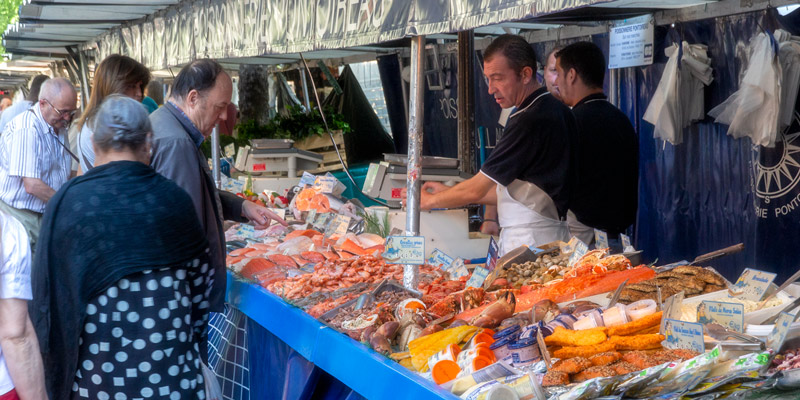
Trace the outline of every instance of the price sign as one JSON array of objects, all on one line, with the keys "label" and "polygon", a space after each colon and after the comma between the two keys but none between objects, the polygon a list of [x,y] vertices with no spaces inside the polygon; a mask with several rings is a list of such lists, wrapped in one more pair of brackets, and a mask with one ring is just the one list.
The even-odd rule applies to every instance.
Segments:
[{"label": "price sign", "polygon": [[398,264],[421,265],[425,263],[425,239],[421,236],[391,236],[386,238],[385,251],[382,256],[388,262],[394,264]]},{"label": "price sign", "polygon": [[771,283],[775,280],[776,274],[768,272],[747,268],[746,268],[740,276],[734,285],[735,297],[743,298],[747,300],[760,301],[764,296]]},{"label": "price sign", "polygon": [[308,211],[305,218],[305,222],[311,224],[315,221],[317,213],[317,211],[316,209],[312,209]]},{"label": "price sign", "polygon": [[571,255],[568,262],[568,266],[572,266],[585,255],[588,251],[588,245],[578,239],[574,249]]},{"label": "price sign", "polygon": [[490,237],[490,241],[488,250],[487,254],[486,267],[487,271],[489,272],[493,271],[496,265],[498,259],[499,251],[499,247],[497,243],[492,236]]},{"label": "price sign", "polygon": [[236,151],[234,143],[230,143],[230,144],[224,147],[224,153],[225,157],[229,158],[234,156],[236,153]]},{"label": "price sign", "polygon": [[691,350],[698,353],[703,353],[705,350],[703,328],[702,324],[683,321],[672,319],[666,319],[664,334],[667,339],[662,343],[664,347],[671,349],[682,349]]},{"label": "price sign", "polygon": [[325,236],[329,237],[333,235],[340,236],[340,237],[346,235],[351,219],[350,217],[342,215],[336,215],[333,219],[328,225],[325,231]]},{"label": "price sign", "polygon": [[317,177],[314,175],[308,172],[304,171],[302,175],[301,179],[299,183],[299,186],[314,185],[316,181]]},{"label": "price sign", "polygon": [[330,194],[335,192],[336,188],[340,183],[335,177],[331,176],[324,176],[320,177],[317,177],[314,185],[314,189],[322,193]]},{"label": "price sign", "polygon": [[464,276],[468,276],[469,272],[465,266],[464,260],[460,258],[456,258],[450,265],[445,268],[446,271],[450,273],[451,279],[457,279]]},{"label": "price sign", "polygon": [[595,248],[600,249],[610,248],[609,247],[608,236],[606,232],[602,231],[603,230],[594,229],[595,241]]},{"label": "price sign", "polygon": [[446,254],[437,248],[436,247],[427,260],[430,265],[437,266],[444,268],[450,265],[454,262],[454,258]]},{"label": "price sign", "polygon": [[316,217],[312,223],[312,226],[316,229],[322,231],[327,227],[328,223],[331,218],[333,214],[329,213],[317,213]]},{"label": "price sign", "polygon": [[258,238],[254,226],[247,224],[240,224],[237,230],[237,235],[250,240],[257,240]]},{"label": "price sign", "polygon": [[743,332],[744,326],[744,305],[739,303],[733,303],[713,301],[703,301],[698,306],[697,313],[698,323],[704,324],[711,323],[716,323],[722,326],[739,332]]},{"label": "price sign", "polygon": [[777,319],[773,330],[768,337],[766,343],[767,348],[774,350],[776,353],[780,352],[789,330],[796,317],[785,312],[781,312]]},{"label": "price sign", "polygon": [[481,287],[489,274],[489,270],[483,267],[476,267],[473,271],[471,275],[466,284],[466,287],[472,287],[477,288]]}]

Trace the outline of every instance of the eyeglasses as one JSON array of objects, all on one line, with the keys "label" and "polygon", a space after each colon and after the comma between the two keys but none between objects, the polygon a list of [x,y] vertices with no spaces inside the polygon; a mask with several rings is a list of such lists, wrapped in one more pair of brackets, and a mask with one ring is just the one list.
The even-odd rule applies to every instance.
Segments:
[{"label": "eyeglasses", "polygon": [[60,118],[68,117],[68,119],[72,119],[77,111],[77,109],[71,110],[60,110],[55,107],[49,100],[45,99],[43,100],[57,113]]}]

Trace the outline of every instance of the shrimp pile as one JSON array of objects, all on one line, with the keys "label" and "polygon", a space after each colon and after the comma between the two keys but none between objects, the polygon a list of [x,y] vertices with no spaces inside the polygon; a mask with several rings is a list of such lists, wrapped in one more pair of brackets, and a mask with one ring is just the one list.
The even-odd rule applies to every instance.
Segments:
[{"label": "shrimp pile", "polygon": [[[316,265],[313,273],[305,274],[283,280],[268,286],[267,289],[276,294],[290,300],[302,298],[316,292],[328,292],[348,287],[361,282],[370,283],[378,283],[385,279],[403,281],[403,265],[388,264],[381,258],[369,255],[359,257],[334,260],[327,260]],[[436,268],[429,265],[422,265],[420,269],[420,274],[433,274]]]}]

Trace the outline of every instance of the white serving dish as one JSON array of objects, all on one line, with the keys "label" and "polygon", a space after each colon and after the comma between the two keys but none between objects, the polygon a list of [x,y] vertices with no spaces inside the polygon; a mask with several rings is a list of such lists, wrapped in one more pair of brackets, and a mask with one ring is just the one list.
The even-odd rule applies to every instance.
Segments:
[{"label": "white serving dish", "polygon": [[[744,321],[745,325],[759,323],[771,316],[775,315],[781,311],[788,303],[794,300],[794,297],[792,296],[785,290],[775,296],[783,301],[780,305],[756,311],[750,312],[744,314]],[[720,301],[726,301],[728,298],[728,290],[723,290],[689,298],[683,301],[683,305],[699,305],[703,300]]]}]

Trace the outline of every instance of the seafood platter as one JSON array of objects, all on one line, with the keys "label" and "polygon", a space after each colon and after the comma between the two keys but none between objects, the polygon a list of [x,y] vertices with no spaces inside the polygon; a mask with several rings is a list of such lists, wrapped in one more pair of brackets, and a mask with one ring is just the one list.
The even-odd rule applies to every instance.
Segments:
[{"label": "seafood platter", "polygon": [[[787,346],[772,348],[775,322],[764,326],[763,318],[795,310],[800,289],[788,285],[762,301],[738,298],[733,285],[711,268],[683,265],[661,268],[634,264],[622,254],[609,254],[608,249],[596,249],[575,257],[565,245],[520,262],[498,263],[498,270],[484,284],[468,285],[471,276],[452,277],[445,267],[426,264],[419,267],[419,285],[414,289],[403,288],[403,266],[384,260],[385,236],[363,229],[358,217],[364,215],[357,205],[304,188],[292,199],[280,200],[288,205],[289,227],[275,226],[254,236],[243,234],[242,226],[231,226],[225,234],[229,244],[228,267],[238,276],[268,290],[318,320],[462,398],[480,400],[502,391],[511,399],[586,399],[612,395],[618,398],[722,398],[740,392],[800,387],[800,324],[789,320],[785,338]],[[708,301],[741,304],[744,315],[740,331],[755,342],[701,330],[702,349],[677,346],[669,341],[664,321],[698,322],[698,306]],[[312,222],[316,214],[347,215],[350,221],[344,229],[335,230]]]}]

